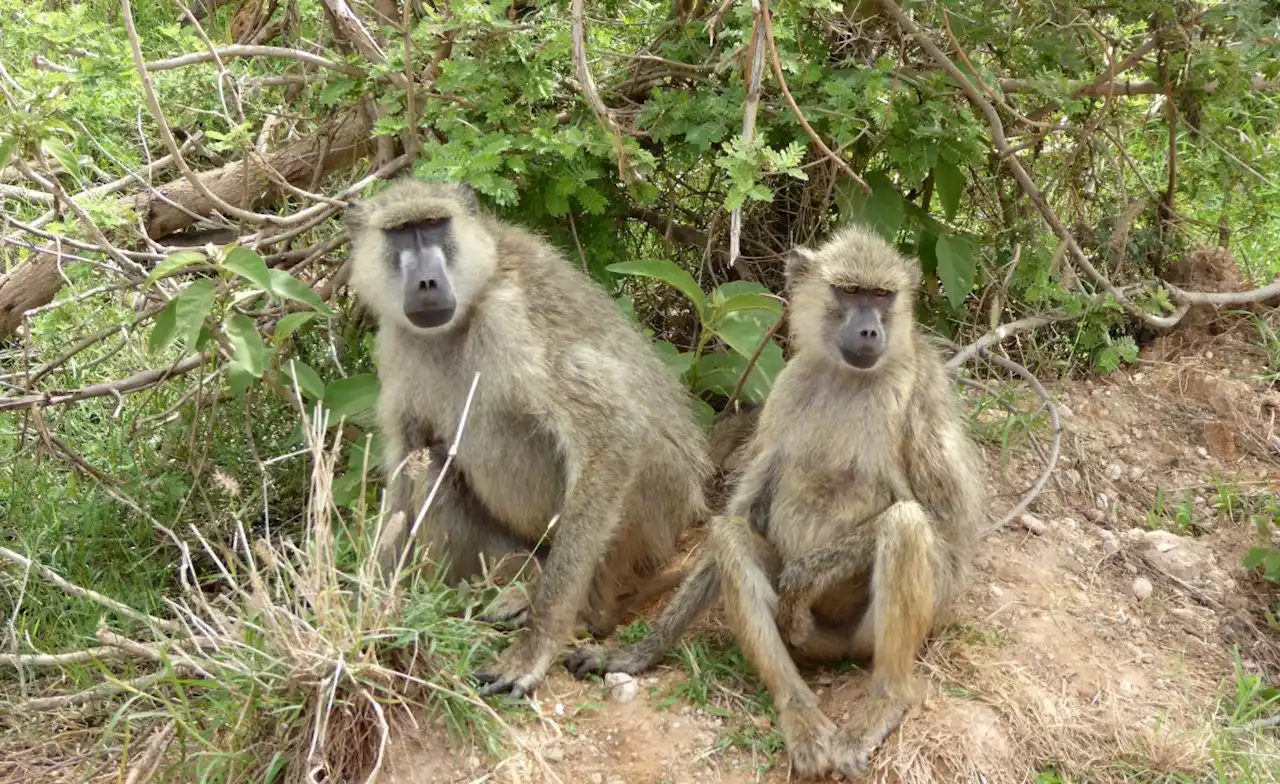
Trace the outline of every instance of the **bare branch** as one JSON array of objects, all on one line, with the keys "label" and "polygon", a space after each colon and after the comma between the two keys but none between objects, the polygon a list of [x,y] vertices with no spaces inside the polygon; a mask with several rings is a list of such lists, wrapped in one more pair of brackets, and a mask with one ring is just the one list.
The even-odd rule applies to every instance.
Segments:
[{"label": "bare branch", "polygon": [[[754,20],[752,38],[748,52],[750,67],[745,103],[741,139],[748,145],[753,141],[759,104],[764,60],[762,51],[767,30],[763,13],[762,0],[752,0],[752,8]],[[740,253],[742,206],[740,205],[731,212],[731,221],[728,266],[733,267]]]},{"label": "bare branch", "polygon": [[[214,62],[219,58],[226,59],[264,57],[289,59],[353,76],[367,76],[366,72],[358,68],[341,63],[310,53],[292,48],[272,46],[231,45],[213,50],[192,53],[172,58],[144,63],[144,67],[149,73],[180,68],[199,63]],[[262,83],[269,83],[264,78]]]},{"label": "bare branch", "polygon": [[610,111],[601,98],[589,68],[585,47],[584,0],[572,0],[571,8],[572,20],[573,56],[576,73],[584,94],[603,128],[614,135],[619,178],[625,179],[627,168],[623,149],[621,132]]},{"label": "bare branch", "polygon": [[771,23],[771,14],[767,0],[760,0],[762,8],[766,39],[769,45],[773,72],[793,113],[806,132],[823,153],[863,188],[864,192],[871,193],[871,189],[842,158],[829,148],[808,122],[788,88],[782,71]]},{"label": "bare branch", "polygon": [[957,352],[944,364],[947,368],[954,371],[964,363],[984,350],[1003,341],[1012,335],[1062,321],[1075,319],[1076,317],[1058,313],[1052,313],[1029,317],[1001,325],[990,331],[969,344],[958,348]]}]

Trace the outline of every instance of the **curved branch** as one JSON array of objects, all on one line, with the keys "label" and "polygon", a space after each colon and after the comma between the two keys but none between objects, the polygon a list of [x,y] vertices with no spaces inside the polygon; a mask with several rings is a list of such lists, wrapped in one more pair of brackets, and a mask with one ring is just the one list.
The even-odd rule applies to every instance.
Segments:
[{"label": "curved branch", "polygon": [[358,68],[303,51],[285,47],[244,45],[232,45],[212,50],[208,50],[145,63],[143,67],[149,72],[155,72],[180,68],[195,64],[225,59],[264,57],[289,59],[353,76],[367,76],[366,72]]},{"label": "curved branch", "polygon": [[598,120],[606,131],[611,132],[615,140],[619,178],[625,179],[627,169],[623,147],[621,132],[610,111],[601,98],[588,64],[585,47],[585,0],[571,0],[573,58],[577,77],[581,83],[582,89]]},{"label": "curved branch", "polygon": [[845,161],[829,148],[808,122],[791,93],[783,75],[771,24],[771,15],[767,0],[760,0],[762,8],[766,40],[769,46],[773,73],[793,113],[806,132],[823,153],[836,164],[870,195],[871,189],[852,169]]},{"label": "curved branch", "polygon": [[1012,335],[1062,321],[1073,320],[1077,317],[1059,313],[1050,313],[1043,315],[1028,317],[1000,325],[969,344],[958,348],[957,352],[944,364],[948,369],[954,371],[964,363],[984,350],[1003,341]]},{"label": "curved branch", "polygon": [[0,397],[0,412],[70,403],[96,397],[115,396],[148,388],[170,378],[189,372],[207,361],[210,355],[204,353],[183,359],[168,367],[145,370],[120,380],[91,385],[74,391],[59,393],[51,392],[11,398]]},{"label": "curved branch", "polygon": [[957,66],[906,14],[893,0],[879,0],[882,7],[952,78],[970,101],[988,121],[992,142],[1001,158],[1009,167],[1016,181],[1053,231],[1067,246],[1075,265],[1095,283],[1111,295],[1131,315],[1154,328],[1167,329],[1178,324],[1191,306],[1201,304],[1227,305],[1249,303],[1274,296],[1272,287],[1248,292],[1212,294],[1184,291],[1161,281],[1178,308],[1169,316],[1158,316],[1147,312],[1097,269],[1089,260],[1071,233],[1063,224],[1010,147],[999,114],[991,103],[985,99]]}]

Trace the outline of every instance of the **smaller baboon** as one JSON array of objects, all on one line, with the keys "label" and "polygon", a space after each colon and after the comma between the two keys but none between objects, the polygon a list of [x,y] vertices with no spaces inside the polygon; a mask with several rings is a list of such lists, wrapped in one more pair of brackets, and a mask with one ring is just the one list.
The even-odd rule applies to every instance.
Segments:
[{"label": "smaller baboon", "polygon": [[[469,188],[405,179],[350,209],[352,287],[378,319],[379,424],[384,435],[390,523],[377,549],[383,575],[391,575],[405,554],[414,517],[424,513],[420,530],[433,560],[448,558],[445,579],[452,583],[478,574],[482,560],[496,562],[543,546],[531,601],[507,591],[485,616],[490,620],[526,622],[529,628],[505,650],[494,670],[478,673],[485,694],[532,692],[580,617],[585,615],[594,635],[607,636],[617,624],[618,601],[671,558],[680,530],[707,514],[702,486],[709,471],[704,435],[695,420],[687,393],[606,293],[544,239],[481,212]],[[418,511],[439,475],[470,398],[468,416],[450,469],[425,513]],[[401,463],[425,450],[429,457],[416,473]]]},{"label": "smaller baboon", "polygon": [[[712,518],[709,548],[643,640],[617,651],[584,646],[565,661],[575,675],[614,671],[633,673],[650,668],[717,597],[724,596],[730,627],[773,698],[794,769],[805,776],[839,771],[851,777],[865,773],[871,753],[897,725],[921,692],[912,671],[916,655],[964,585],[983,521],[983,496],[976,450],[969,440],[938,351],[915,327],[912,310],[920,278],[919,266],[870,232],[848,227],[815,252],[799,247],[787,262],[793,353],[760,412],[724,517]],[[840,730],[820,711],[816,697],[802,679],[794,660],[826,661],[845,658],[874,660],[869,699]],[[727,418],[724,426],[732,432],[742,426]]]}]

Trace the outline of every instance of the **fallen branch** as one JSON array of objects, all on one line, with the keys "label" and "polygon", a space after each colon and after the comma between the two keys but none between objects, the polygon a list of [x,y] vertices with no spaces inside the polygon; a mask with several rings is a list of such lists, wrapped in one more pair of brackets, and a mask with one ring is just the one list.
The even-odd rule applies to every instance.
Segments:
[{"label": "fallen branch", "polygon": [[116,600],[97,592],[72,583],[64,578],[52,569],[36,562],[8,548],[0,547],[0,558],[35,573],[67,594],[89,600],[106,608],[123,617],[173,633],[182,633],[182,626],[174,622],[152,616],[134,609]]},{"label": "fallen branch", "polygon": [[1043,315],[1030,317],[1003,324],[983,335],[971,343],[960,348],[945,364],[948,370],[956,370],[964,363],[988,348],[1001,342],[1015,334],[1066,320],[1073,320],[1077,317],[1059,313],[1051,313]]},{"label": "fallen branch", "polygon": [[8,398],[0,397],[0,412],[73,403],[92,398],[109,396],[118,397],[123,394],[148,388],[175,376],[182,375],[204,364],[209,358],[207,352],[185,358],[168,367],[141,371],[123,379],[91,385],[77,390],[65,392],[48,392]]},{"label": "fallen branch", "polygon": [[122,658],[127,654],[119,648],[108,646],[94,648],[57,654],[0,654],[0,664],[16,668],[31,667],[59,667]]}]

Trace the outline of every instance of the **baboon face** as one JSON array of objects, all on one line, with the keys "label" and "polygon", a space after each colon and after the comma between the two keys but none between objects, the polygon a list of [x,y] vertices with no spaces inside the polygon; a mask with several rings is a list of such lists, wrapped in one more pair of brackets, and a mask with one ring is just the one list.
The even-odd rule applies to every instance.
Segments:
[{"label": "baboon face", "polygon": [[886,350],[891,322],[889,317],[897,298],[897,292],[886,288],[869,288],[857,285],[842,286],[831,285],[831,295],[834,303],[833,316],[838,325],[833,328],[832,337],[836,350],[845,363],[860,370],[868,370],[875,366]]},{"label": "baboon face", "polygon": [[457,303],[450,271],[456,264],[457,247],[454,238],[451,216],[419,219],[385,230],[387,262],[398,274],[402,289],[404,317],[414,326],[425,329],[437,328],[448,324],[457,311]]},{"label": "baboon face", "polygon": [[465,321],[465,314],[491,280],[496,266],[496,240],[483,223],[474,194],[462,185],[405,180],[393,184],[376,196],[350,208],[347,219],[352,238],[352,288],[379,318],[423,334],[447,332]]},{"label": "baboon face", "polygon": [[855,226],[839,231],[818,250],[796,247],[787,258],[787,274],[791,296],[792,337],[797,350],[826,357],[855,372],[874,371],[902,342],[910,340],[913,297],[919,282],[919,263],[907,258],[871,231]]}]

